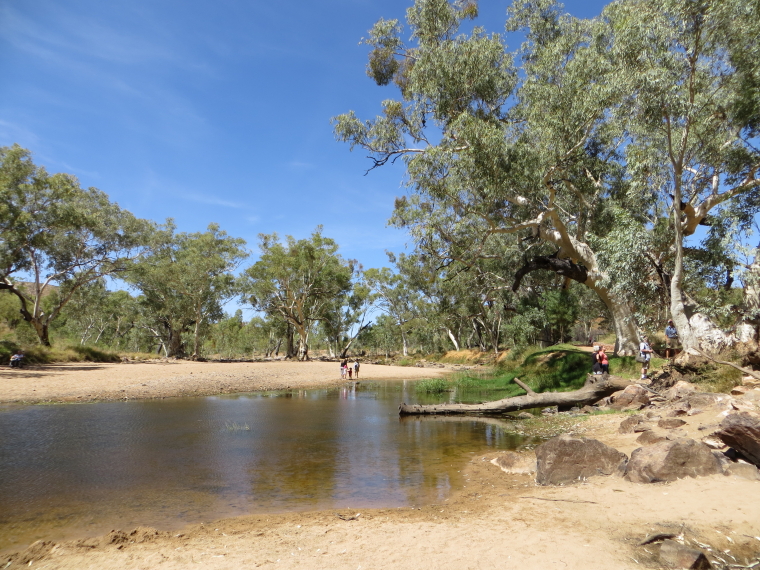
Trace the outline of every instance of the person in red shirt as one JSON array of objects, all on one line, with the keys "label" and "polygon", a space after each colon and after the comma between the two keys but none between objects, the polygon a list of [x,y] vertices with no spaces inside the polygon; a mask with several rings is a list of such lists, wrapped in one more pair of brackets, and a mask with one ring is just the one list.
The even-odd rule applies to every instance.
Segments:
[{"label": "person in red shirt", "polygon": [[608,358],[605,352],[603,347],[601,347],[597,353],[597,359],[601,366],[602,374],[609,374],[609,365]]}]

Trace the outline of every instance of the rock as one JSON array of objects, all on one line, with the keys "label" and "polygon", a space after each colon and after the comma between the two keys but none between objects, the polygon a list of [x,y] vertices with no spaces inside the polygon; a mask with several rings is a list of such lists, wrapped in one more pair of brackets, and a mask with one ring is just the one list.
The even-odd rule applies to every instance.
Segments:
[{"label": "rock", "polygon": [[729,403],[732,410],[741,411],[754,411],[756,408],[755,404],[751,401],[744,401],[744,397],[741,400],[731,399]]},{"label": "rock", "polygon": [[644,416],[636,414],[637,415],[632,415],[623,420],[619,425],[618,432],[622,434],[634,433],[634,428],[639,424],[645,421],[646,419]]},{"label": "rock", "polygon": [[647,419],[655,422],[660,420],[661,419],[661,415],[657,412],[649,410],[646,414],[645,413]]},{"label": "rock", "polygon": [[687,422],[681,419],[675,418],[663,418],[657,423],[658,427],[665,429],[674,429],[682,426],[686,424]]},{"label": "rock", "polygon": [[716,450],[712,450],[713,455],[716,457],[719,462],[722,471],[724,475],[729,475],[728,470],[730,465],[734,462],[723,452]]},{"label": "rock", "polygon": [[620,410],[627,409],[640,409],[645,406],[650,404],[650,399],[649,392],[643,387],[634,384],[626,387],[624,390],[616,392],[610,396],[610,407]]},{"label": "rock", "polygon": [[718,438],[713,435],[702,437],[702,442],[710,448],[716,450],[722,449],[727,446]]},{"label": "rock", "polygon": [[598,475],[623,474],[628,459],[626,455],[594,439],[573,437],[565,434],[551,439],[543,444],[536,448],[537,466],[536,482],[541,485],[556,485],[574,482],[578,480]]},{"label": "rock", "polygon": [[735,387],[731,389],[730,394],[736,396],[743,396],[750,388],[746,386],[735,386]]},{"label": "rock", "polygon": [[742,378],[742,386],[756,387],[760,387],[760,380],[757,379],[751,376],[746,376]]},{"label": "rock", "polygon": [[501,468],[505,473],[512,474],[527,474],[536,472],[536,457],[532,454],[507,451],[501,454],[490,462]]},{"label": "rock", "polygon": [[585,405],[580,411],[583,413],[593,413],[599,410],[598,409],[598,408],[593,406],[587,405]]},{"label": "rock", "polygon": [[653,422],[642,422],[637,425],[633,428],[634,433],[638,433],[650,431],[657,425]]},{"label": "rock", "polygon": [[556,406],[551,406],[553,407],[548,407],[541,410],[541,413],[545,415],[555,414],[558,413],[558,407]]},{"label": "rock", "polygon": [[677,417],[687,415],[690,408],[689,404],[686,402],[681,402],[674,407],[671,411],[667,413],[667,417]]},{"label": "rock", "polygon": [[753,481],[760,481],[760,471],[756,466],[743,462],[738,462],[734,463],[729,463],[724,470],[724,474],[741,478]]},{"label": "rock", "polygon": [[725,394],[712,393],[706,392],[692,392],[685,398],[691,408],[702,408],[709,407],[718,403],[727,398]]},{"label": "rock", "polygon": [[653,430],[649,430],[643,432],[635,441],[643,445],[650,445],[664,441],[668,439],[664,434],[656,432]]},{"label": "rock", "polygon": [[520,412],[516,417],[520,419],[533,419],[534,417],[533,415],[527,412]]},{"label": "rock", "polygon": [[720,425],[720,430],[714,434],[719,438],[727,445],[735,449],[745,458],[756,466],[760,466],[760,417],[756,414],[748,412],[731,413],[726,416]]},{"label": "rock", "polygon": [[677,400],[682,399],[692,393],[696,391],[696,386],[688,381],[681,380],[667,390],[665,394],[666,398],[670,400]]},{"label": "rock", "polygon": [[660,550],[660,560],[668,566],[680,569],[697,570],[708,570],[714,568],[703,552],[699,550],[687,547],[673,540],[665,540],[661,543]]},{"label": "rock", "polygon": [[680,438],[675,440],[661,442],[634,450],[626,469],[625,478],[632,482],[641,483],[651,483],[663,481],[671,481],[689,476],[694,477],[722,473],[721,465],[710,449],[704,444],[691,439]]},{"label": "rock", "polygon": [[687,414],[688,416],[692,416],[697,415],[703,413],[703,410],[698,408],[692,408],[694,409],[690,409]]},{"label": "rock", "polygon": [[754,388],[744,393],[743,399],[749,401],[756,402],[760,402],[760,389]]},{"label": "rock", "polygon": [[668,440],[675,440],[681,438],[688,438],[689,434],[685,431],[681,429],[674,429],[669,431],[666,436]]}]

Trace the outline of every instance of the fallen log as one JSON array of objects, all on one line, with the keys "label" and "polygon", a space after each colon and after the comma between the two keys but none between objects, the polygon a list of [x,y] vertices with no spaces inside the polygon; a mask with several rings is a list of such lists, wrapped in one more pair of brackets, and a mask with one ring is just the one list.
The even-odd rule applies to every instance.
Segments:
[{"label": "fallen log", "polygon": [[629,386],[633,383],[620,377],[605,375],[593,375],[589,374],[583,387],[578,390],[566,392],[552,392],[536,393],[515,378],[515,382],[528,392],[528,394],[480,404],[452,404],[408,405],[404,403],[399,406],[399,415],[424,415],[451,414],[480,415],[499,414],[533,408],[556,406],[567,409],[576,406],[580,407],[597,402],[601,399]]}]

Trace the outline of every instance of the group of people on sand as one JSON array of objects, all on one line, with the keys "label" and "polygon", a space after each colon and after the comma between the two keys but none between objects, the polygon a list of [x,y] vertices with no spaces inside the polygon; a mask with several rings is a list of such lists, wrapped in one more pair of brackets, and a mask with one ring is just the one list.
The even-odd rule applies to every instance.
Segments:
[{"label": "group of people on sand", "polygon": [[341,363],[341,379],[352,379],[352,374],[354,379],[358,379],[359,377],[360,364],[357,359],[353,364],[349,364],[345,358]]},{"label": "group of people on sand", "polygon": [[[672,360],[675,356],[679,341],[678,333],[675,327],[673,320],[669,320],[664,332],[666,339],[665,357]],[[637,360],[641,362],[642,366],[641,371],[641,379],[647,379],[651,357],[654,352],[650,345],[648,336],[644,335],[641,339],[639,350],[640,354]],[[609,374],[609,362],[603,346],[594,346],[592,361],[592,374]]]}]

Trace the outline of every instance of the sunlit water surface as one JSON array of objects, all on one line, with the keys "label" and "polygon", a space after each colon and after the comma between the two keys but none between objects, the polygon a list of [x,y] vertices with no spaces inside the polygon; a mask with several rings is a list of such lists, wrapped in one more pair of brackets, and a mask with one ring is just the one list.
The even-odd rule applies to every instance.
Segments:
[{"label": "sunlit water surface", "polygon": [[35,540],[61,540],[101,534],[117,528],[127,530],[142,524],[170,530],[190,523],[243,514],[336,508],[385,507],[416,505],[444,500],[450,489],[462,486],[460,471],[472,455],[498,449],[514,449],[527,442],[510,431],[507,423],[448,418],[398,418],[398,402],[417,402],[412,383],[384,382],[332,389],[143,401],[0,408],[0,551],[22,548]]}]

